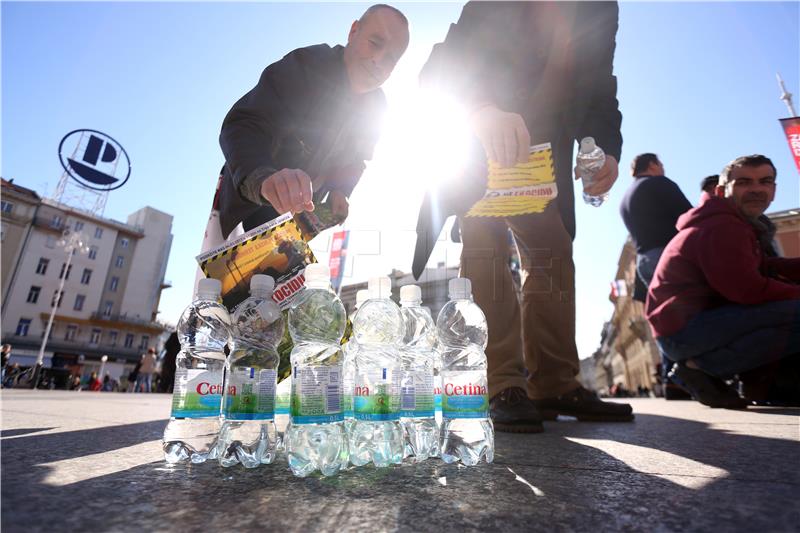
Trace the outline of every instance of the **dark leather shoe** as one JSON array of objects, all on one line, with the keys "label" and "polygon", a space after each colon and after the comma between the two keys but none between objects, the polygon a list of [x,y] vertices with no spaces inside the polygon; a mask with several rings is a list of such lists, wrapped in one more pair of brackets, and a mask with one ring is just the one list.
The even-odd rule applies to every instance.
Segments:
[{"label": "dark leather shoe", "polygon": [[542,418],[538,410],[522,388],[516,387],[510,387],[495,395],[490,401],[490,415],[495,429],[502,432],[521,433],[539,433],[543,431]]},{"label": "dark leather shoe", "polygon": [[747,407],[749,402],[739,396],[738,392],[732,387],[728,385],[721,379],[696,369],[688,368],[683,362],[675,364],[669,376],[675,375],[681,380],[697,401],[710,407],[717,408],[742,409]]},{"label": "dark leather shoe", "polygon": [[542,414],[545,420],[555,420],[559,414],[574,417],[581,421],[616,422],[628,422],[634,419],[631,406],[627,404],[610,402],[605,402],[599,399],[596,394],[580,386],[575,389],[558,397],[532,401]]}]

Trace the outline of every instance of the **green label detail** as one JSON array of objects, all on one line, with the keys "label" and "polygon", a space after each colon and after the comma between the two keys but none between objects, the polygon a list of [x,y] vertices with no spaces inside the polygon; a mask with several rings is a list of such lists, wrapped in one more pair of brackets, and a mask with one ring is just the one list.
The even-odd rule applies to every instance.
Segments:
[{"label": "green label detail", "polygon": [[338,422],[344,420],[342,384],[342,366],[314,366],[300,367],[296,366],[293,370],[292,379],[292,390],[290,411],[292,424],[313,424]]},{"label": "green label detail", "polygon": [[275,370],[267,369],[259,369],[248,367],[235,367],[230,373],[226,387],[225,406],[225,418],[232,420],[269,420],[274,418],[276,378],[277,374]]}]

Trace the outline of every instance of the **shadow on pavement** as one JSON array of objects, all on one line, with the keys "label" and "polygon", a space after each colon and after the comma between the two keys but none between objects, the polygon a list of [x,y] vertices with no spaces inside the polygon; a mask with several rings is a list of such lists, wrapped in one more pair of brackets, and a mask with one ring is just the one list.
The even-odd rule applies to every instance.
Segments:
[{"label": "shadow on pavement", "polygon": [[114,474],[91,477],[59,487],[44,482],[48,469],[40,464],[120,448],[160,438],[163,421],[19,438],[3,442],[2,527],[4,531],[59,530],[222,530],[248,529],[452,531],[485,530],[713,530],[792,530],[800,520],[795,495],[800,487],[800,444],[787,439],[755,436],[710,427],[703,422],[639,413],[634,424],[585,424],[571,421],[548,423],[544,435],[497,434],[495,464],[466,468],[431,460],[418,465],[379,469],[368,467],[352,469],[332,478],[294,478],[284,463],[247,471],[238,467],[222,469],[216,463],[170,467],[161,461],[140,465]]},{"label": "shadow on pavement", "polygon": [[54,427],[42,427],[40,428],[21,428],[4,430],[0,430],[0,438],[8,437],[12,437],[50,430]]}]

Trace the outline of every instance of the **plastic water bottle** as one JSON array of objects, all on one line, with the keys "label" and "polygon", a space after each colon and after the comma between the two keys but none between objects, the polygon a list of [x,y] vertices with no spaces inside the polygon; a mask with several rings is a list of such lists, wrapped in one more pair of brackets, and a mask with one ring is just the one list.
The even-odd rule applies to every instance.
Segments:
[{"label": "plastic water bottle", "polygon": [[[353,392],[355,377],[355,356],[358,349],[358,343],[353,335],[344,346],[343,383],[344,391],[345,413],[345,427],[348,435],[351,434],[354,422],[353,397]],[[369,291],[365,289],[360,289],[356,294],[355,310],[357,311],[361,306],[369,297]]]},{"label": "plastic water bottle", "polygon": [[403,372],[401,382],[401,421],[404,433],[405,456],[414,458],[414,462],[420,462],[430,457],[438,456],[439,438],[435,415],[434,392],[434,371],[436,336],[436,327],[429,310],[421,305],[421,289],[415,285],[406,285],[400,289],[401,311],[404,320],[405,332],[403,339],[404,346],[401,352],[403,364]]},{"label": "plastic water bottle", "polygon": [[442,351],[443,413],[443,422],[440,432],[440,449],[442,458],[447,464],[460,461],[465,465],[476,465],[483,459],[492,463],[494,452],[494,429],[488,413],[487,359],[484,351],[488,338],[488,329],[484,314],[472,300],[471,283],[467,278],[454,278],[449,281],[449,301],[441,310],[437,319],[437,329]]},{"label": "plastic water bottle", "polygon": [[400,421],[400,401],[399,392],[402,369],[398,347],[403,337],[403,320],[399,307],[391,299],[391,280],[387,277],[371,278],[368,284],[370,297],[360,308],[353,320],[353,332],[358,344],[355,361],[354,408],[355,421],[349,437],[351,462],[357,467],[372,462],[377,468],[402,463],[404,447],[403,433]]},{"label": "plastic water bottle", "polygon": [[285,436],[290,417],[291,391],[291,374],[279,383],[276,388],[275,409],[276,443],[276,449],[279,453],[285,451]]},{"label": "plastic water bottle", "polygon": [[276,381],[279,358],[277,347],[282,338],[284,325],[280,308],[272,299],[274,279],[269,276],[257,274],[250,279],[250,296],[237,307],[233,317],[233,346],[227,361],[222,414],[222,426],[219,443],[219,464],[225,468],[241,462],[247,469],[274,462],[276,455],[276,430],[274,420]]},{"label": "plastic water bottle", "polygon": [[291,355],[292,377],[291,416],[285,437],[287,455],[290,468],[296,476],[304,477],[318,470],[324,475],[331,476],[347,465],[348,459],[347,437],[344,426],[343,385],[343,355],[340,344],[346,325],[346,312],[342,303],[330,287],[330,273],[327,265],[311,264],[305,268],[305,290],[298,295],[289,312],[289,329],[294,345]]},{"label": "plastic water bottle", "polygon": [[193,463],[200,463],[217,457],[217,441],[220,430],[220,411],[223,388],[223,374],[225,362],[224,348],[230,341],[231,320],[227,310],[219,301],[221,285],[217,279],[199,279],[195,299],[182,314],[177,326],[178,338],[182,348],[176,359],[176,369],[171,416],[164,433],[162,442],[166,462],[177,463],[188,459]]},{"label": "plastic water bottle", "polygon": [[586,193],[586,188],[591,186],[594,176],[604,165],[606,156],[602,149],[595,144],[594,138],[590,137],[586,137],[581,140],[579,149],[576,160],[576,164],[577,168],[576,173],[581,177],[584,190],[583,195],[584,200],[587,204],[597,207],[603,204],[608,197],[608,193],[598,196],[594,196]]}]

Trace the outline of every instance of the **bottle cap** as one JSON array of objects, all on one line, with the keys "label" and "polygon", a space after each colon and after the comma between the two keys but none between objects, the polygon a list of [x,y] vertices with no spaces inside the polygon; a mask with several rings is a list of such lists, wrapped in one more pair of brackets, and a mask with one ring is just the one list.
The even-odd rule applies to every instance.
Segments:
[{"label": "bottle cap", "polygon": [[374,277],[369,279],[368,284],[368,289],[370,294],[370,298],[382,298],[389,299],[391,296],[391,279],[385,275],[380,277]]},{"label": "bottle cap", "polygon": [[406,285],[400,288],[400,299],[402,303],[421,303],[422,300],[421,295],[421,290],[419,286],[415,285]]},{"label": "bottle cap", "polygon": [[369,299],[369,290],[365,289],[357,290],[356,297],[355,308],[358,309],[363,303]]},{"label": "bottle cap", "polygon": [[306,266],[304,273],[305,281],[305,285],[309,287],[313,286],[318,287],[323,286],[327,287],[330,282],[330,271],[328,266],[320,263],[313,263]]},{"label": "bottle cap", "polygon": [[197,288],[197,296],[205,298],[214,299],[218,298],[221,292],[221,283],[219,280],[212,278],[203,278],[198,281]]},{"label": "bottle cap", "polygon": [[471,282],[468,278],[454,278],[449,281],[448,287],[449,297],[451,300],[460,299],[470,299],[472,295]]},{"label": "bottle cap", "polygon": [[596,146],[595,139],[592,137],[586,137],[581,140],[579,149],[580,153],[586,154],[590,153],[595,150]]},{"label": "bottle cap", "polygon": [[275,283],[273,278],[271,276],[262,274],[256,274],[252,276],[250,283],[250,292],[253,293],[260,291],[267,292],[271,294],[273,292]]}]

